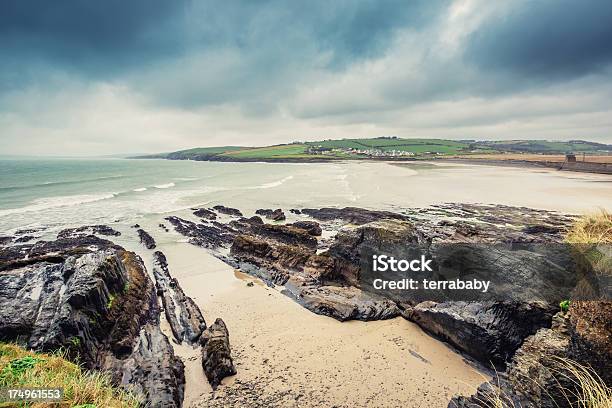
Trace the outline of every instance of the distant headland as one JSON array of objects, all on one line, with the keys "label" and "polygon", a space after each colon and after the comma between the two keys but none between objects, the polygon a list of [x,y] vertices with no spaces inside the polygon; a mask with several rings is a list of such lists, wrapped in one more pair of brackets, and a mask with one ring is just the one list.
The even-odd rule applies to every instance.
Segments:
[{"label": "distant headland", "polygon": [[325,140],[312,142],[296,142],[261,147],[237,146],[202,147],[165,153],[137,156],[131,158],[144,159],[157,159],[236,162],[326,162],[342,160],[385,160],[394,161],[439,160],[465,162],[480,164],[526,166],[541,166],[569,170],[612,174],[612,145],[581,140],[559,141],[535,140],[514,140],[492,141],[433,139],[409,139],[392,136],[382,136],[374,138]]}]

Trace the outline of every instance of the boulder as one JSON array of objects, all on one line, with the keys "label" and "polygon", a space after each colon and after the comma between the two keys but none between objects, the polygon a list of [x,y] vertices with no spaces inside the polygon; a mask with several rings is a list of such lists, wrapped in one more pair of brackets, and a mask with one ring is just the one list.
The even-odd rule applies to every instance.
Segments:
[{"label": "boulder", "polygon": [[193,214],[201,218],[207,219],[210,220],[214,220],[217,218],[217,214],[214,212],[208,209],[204,208],[200,208],[194,210]]},{"label": "boulder", "polygon": [[156,243],[153,237],[145,231],[142,229],[138,229],[137,232],[139,236],[140,240],[141,243],[148,249],[153,249],[156,247]]},{"label": "boulder", "polygon": [[285,284],[284,293],[296,300],[299,304],[317,314],[328,316],[340,321],[355,320],[368,321],[389,319],[400,315],[400,311],[395,303],[387,299],[362,291],[356,287],[348,286],[321,285],[291,277]]},{"label": "boulder", "polygon": [[234,208],[228,207],[221,205],[217,205],[212,208],[215,210],[219,213],[225,214],[228,215],[241,217],[243,215],[240,210]]},{"label": "boulder", "polygon": [[298,228],[302,229],[308,232],[309,235],[316,236],[320,236],[322,235],[322,231],[321,227],[318,222],[312,221],[298,221],[288,225]]},{"label": "boulder", "polygon": [[286,219],[286,217],[283,211],[280,208],[275,210],[269,209],[260,209],[256,210],[255,214],[264,216],[268,219],[270,219],[276,221],[281,221]]},{"label": "boulder", "polygon": [[203,369],[208,380],[213,389],[216,389],[221,382],[223,378],[236,374],[236,370],[233,363],[229,339],[229,332],[225,324],[222,319],[218,318],[202,335],[200,341],[202,348],[202,363]]}]

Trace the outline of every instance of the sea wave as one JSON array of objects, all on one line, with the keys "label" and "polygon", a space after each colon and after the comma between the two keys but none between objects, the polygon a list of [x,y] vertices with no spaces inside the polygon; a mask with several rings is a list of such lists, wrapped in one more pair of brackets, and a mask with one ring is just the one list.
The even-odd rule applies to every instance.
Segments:
[{"label": "sea wave", "polygon": [[63,185],[67,185],[98,181],[105,180],[123,178],[123,175],[114,175],[110,176],[104,176],[92,178],[88,178],[75,180],[70,180],[48,181],[40,183],[37,183],[20,186],[1,186],[0,191],[9,191],[29,189],[33,188],[54,186]]},{"label": "sea wave", "polygon": [[288,176],[281,179],[273,182],[267,183],[260,185],[251,187],[248,189],[267,189],[277,187],[294,178],[292,177],[294,176]]},{"label": "sea wave", "polygon": [[169,183],[157,185],[152,186],[159,189],[164,189],[174,187],[175,185],[175,183],[171,182]]},{"label": "sea wave", "polygon": [[147,188],[143,187],[142,188],[138,188],[132,190],[135,192],[142,192],[147,190]]},{"label": "sea wave", "polygon": [[26,213],[56,208],[73,206],[90,203],[112,198],[116,196],[116,193],[102,193],[100,194],[77,195],[67,196],[63,196],[49,197],[37,199],[30,202],[29,205],[23,207],[0,210],[0,217],[9,215]]}]

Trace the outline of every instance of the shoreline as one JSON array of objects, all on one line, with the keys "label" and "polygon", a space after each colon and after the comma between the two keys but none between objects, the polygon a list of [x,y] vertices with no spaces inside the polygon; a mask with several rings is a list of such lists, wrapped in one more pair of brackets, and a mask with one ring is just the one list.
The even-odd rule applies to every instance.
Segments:
[{"label": "shoreline", "polygon": [[150,160],[193,161],[212,162],[235,163],[290,163],[309,164],[356,162],[377,163],[386,162],[391,164],[398,163],[410,163],[433,162],[481,165],[504,167],[525,168],[542,168],[554,170],[596,174],[604,174],[608,175],[612,174],[612,163],[581,162],[567,163],[556,162],[541,160],[499,159],[493,159],[461,157],[446,158],[442,157],[414,158],[394,158],[390,157],[378,158],[314,158],[310,159],[298,158],[259,158],[255,159],[247,158],[242,159],[234,158],[229,158],[209,157],[205,159],[149,157],[128,157],[125,159],[134,160]]}]

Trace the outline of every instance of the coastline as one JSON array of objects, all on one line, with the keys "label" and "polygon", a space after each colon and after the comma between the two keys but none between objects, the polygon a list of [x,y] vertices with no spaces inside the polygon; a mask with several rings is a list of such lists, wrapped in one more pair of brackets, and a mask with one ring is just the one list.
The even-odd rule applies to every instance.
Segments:
[{"label": "coastline", "polygon": [[383,162],[390,163],[410,163],[433,162],[467,164],[522,168],[544,168],[562,171],[599,174],[612,174],[612,163],[604,163],[578,162],[569,164],[543,160],[497,159],[493,159],[462,157],[456,157],[448,158],[436,156],[421,158],[390,157],[372,158],[351,158],[347,157],[343,158],[329,157],[326,158],[314,156],[308,159],[302,158],[276,158],[272,157],[266,158],[237,158],[213,156],[199,159],[183,158],[149,157],[131,157],[125,158],[131,160],[150,160],[154,159],[163,160],[177,160],[200,161],[234,163],[301,163],[299,164],[316,163],[371,162],[379,163]]}]

